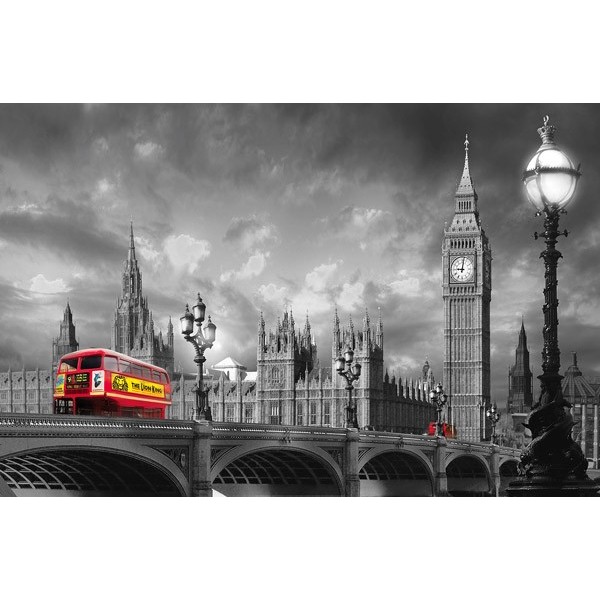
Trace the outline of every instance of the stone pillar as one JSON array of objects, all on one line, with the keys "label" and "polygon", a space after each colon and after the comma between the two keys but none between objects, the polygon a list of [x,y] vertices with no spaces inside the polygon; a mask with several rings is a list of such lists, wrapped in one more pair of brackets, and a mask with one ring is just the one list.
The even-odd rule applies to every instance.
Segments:
[{"label": "stone pillar", "polygon": [[500,476],[499,460],[500,458],[500,451],[499,446],[493,445],[490,463],[491,478],[492,484],[492,495],[497,497],[499,496],[500,484],[501,483]]},{"label": "stone pillar", "polygon": [[358,469],[358,449],[360,436],[358,430],[354,429],[348,429],[346,438],[344,464],[345,492],[345,496],[357,497],[360,496],[360,483]]},{"label": "stone pillar", "polygon": [[587,458],[586,440],[587,436],[587,405],[583,403],[581,405],[581,441],[580,443],[583,454]]},{"label": "stone pillar", "polygon": [[445,467],[447,451],[447,441],[445,437],[439,435],[435,448],[433,461],[434,473],[434,496],[447,496],[448,494],[447,476]]},{"label": "stone pillar", "polygon": [[594,405],[594,418],[593,441],[593,461],[594,469],[598,469],[598,456],[599,434],[598,409],[598,405],[596,402]]},{"label": "stone pillar", "polygon": [[193,439],[191,463],[191,475],[190,488],[191,496],[197,496],[208,497],[212,496],[212,483],[210,477],[212,424],[207,421],[193,421]]}]

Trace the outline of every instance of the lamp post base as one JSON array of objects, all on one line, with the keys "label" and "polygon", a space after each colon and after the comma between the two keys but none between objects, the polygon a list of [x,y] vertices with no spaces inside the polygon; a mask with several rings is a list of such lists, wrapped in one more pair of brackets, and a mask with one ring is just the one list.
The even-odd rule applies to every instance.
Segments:
[{"label": "lamp post base", "polygon": [[214,419],[212,419],[212,415],[210,409],[205,409],[203,410],[195,410],[192,416],[192,419],[196,421],[205,421],[210,422]]},{"label": "lamp post base", "polygon": [[600,490],[600,485],[587,477],[583,479],[572,475],[562,479],[557,479],[546,476],[521,477],[511,482],[506,490],[506,495],[512,497],[520,496],[543,497],[570,497],[597,496]]}]

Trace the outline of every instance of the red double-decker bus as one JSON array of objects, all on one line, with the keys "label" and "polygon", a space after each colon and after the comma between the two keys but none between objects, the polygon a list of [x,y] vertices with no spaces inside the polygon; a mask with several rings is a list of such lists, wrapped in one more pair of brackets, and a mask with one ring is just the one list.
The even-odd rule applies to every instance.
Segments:
[{"label": "red double-decker bus", "polygon": [[171,404],[171,387],[168,373],[164,369],[107,349],[96,348],[82,350],[64,355],[59,361],[54,390],[54,414],[63,414],[109,416],[165,419],[165,408]]},{"label": "red double-decker bus", "polygon": [[[448,438],[456,438],[456,431],[455,427],[443,421],[442,426],[442,431],[444,436]],[[427,435],[433,436],[437,434],[437,422],[434,421],[429,423],[427,431]]]}]

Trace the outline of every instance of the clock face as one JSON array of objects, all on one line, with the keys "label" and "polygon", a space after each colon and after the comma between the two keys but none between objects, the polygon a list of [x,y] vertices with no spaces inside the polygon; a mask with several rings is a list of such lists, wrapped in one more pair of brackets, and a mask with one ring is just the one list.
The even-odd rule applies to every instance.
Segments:
[{"label": "clock face", "polygon": [[471,258],[467,257],[458,257],[452,262],[451,269],[451,273],[452,277],[455,281],[462,282],[468,281],[472,279],[473,275],[473,263]]}]

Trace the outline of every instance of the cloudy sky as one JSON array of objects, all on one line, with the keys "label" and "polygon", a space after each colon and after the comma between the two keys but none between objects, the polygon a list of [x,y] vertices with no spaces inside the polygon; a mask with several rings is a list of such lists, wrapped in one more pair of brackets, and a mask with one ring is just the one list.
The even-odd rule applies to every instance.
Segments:
[{"label": "cloudy sky", "polygon": [[[80,346],[108,346],[131,218],[144,286],[157,328],[165,330],[169,315],[176,319],[199,290],[217,327],[217,345],[207,354],[210,365],[230,355],[253,369],[256,364],[256,325],[261,308],[269,326],[290,305],[300,325],[309,313],[322,362],[330,363],[332,308],[337,305],[342,320],[360,322],[366,307],[373,316],[381,306],[387,368],[402,377],[416,375],[427,355],[435,374],[441,376],[443,311],[441,292],[441,247],[444,222],[452,219],[455,189],[463,168],[465,132],[469,132],[471,173],[479,196],[480,215],[493,249],[492,342],[492,399],[503,405],[507,391],[507,367],[512,363],[522,314],[526,323],[535,376],[540,372],[543,284],[542,243],[532,238],[542,225],[525,199],[520,180],[523,167],[540,144],[536,131],[546,113],[558,128],[557,140],[584,172],[576,198],[560,222],[572,232],[558,243],[564,257],[559,269],[559,338],[564,368],[570,364],[573,349],[585,374],[600,374],[599,334],[600,280],[597,269],[600,244],[600,204],[594,199],[600,183],[600,153],[596,132],[600,111],[595,105],[430,105],[55,105],[0,105],[0,369],[50,365],[52,338],[57,335],[67,297],[73,310]],[[192,348],[176,335],[176,362],[193,371]]]}]

